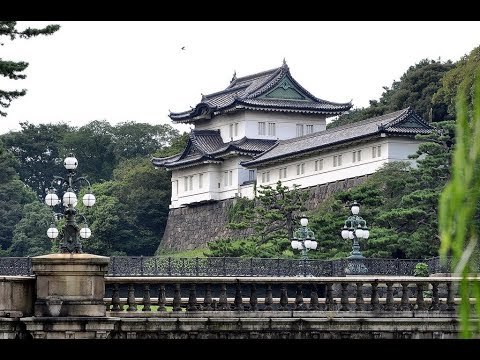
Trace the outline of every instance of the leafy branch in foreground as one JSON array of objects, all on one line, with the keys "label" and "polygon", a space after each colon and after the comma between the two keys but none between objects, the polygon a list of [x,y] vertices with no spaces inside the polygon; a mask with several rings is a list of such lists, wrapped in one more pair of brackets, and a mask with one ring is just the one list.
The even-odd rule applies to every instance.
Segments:
[{"label": "leafy branch in foreground", "polygon": [[441,238],[440,254],[443,258],[451,253],[453,260],[454,274],[463,276],[460,285],[461,302],[460,306],[461,328],[461,337],[468,338],[475,333],[480,334],[480,323],[472,321],[472,310],[469,299],[473,295],[476,299],[476,316],[480,316],[480,284],[477,278],[478,263],[478,206],[480,199],[480,71],[477,71],[473,104],[473,112],[469,111],[467,87],[460,87],[457,97],[456,109],[457,113],[456,126],[456,142],[452,162],[451,178],[441,194],[439,206],[439,230]]}]

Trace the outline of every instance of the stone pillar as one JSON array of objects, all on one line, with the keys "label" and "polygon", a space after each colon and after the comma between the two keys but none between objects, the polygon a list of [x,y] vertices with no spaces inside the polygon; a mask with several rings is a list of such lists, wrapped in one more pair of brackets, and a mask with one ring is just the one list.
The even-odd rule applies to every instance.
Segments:
[{"label": "stone pillar", "polygon": [[104,277],[108,269],[109,258],[90,254],[51,254],[32,258],[32,264],[33,272],[36,276],[36,299],[34,313],[36,317],[62,317],[73,316],[104,317],[106,313],[106,307],[103,300],[105,289]]}]

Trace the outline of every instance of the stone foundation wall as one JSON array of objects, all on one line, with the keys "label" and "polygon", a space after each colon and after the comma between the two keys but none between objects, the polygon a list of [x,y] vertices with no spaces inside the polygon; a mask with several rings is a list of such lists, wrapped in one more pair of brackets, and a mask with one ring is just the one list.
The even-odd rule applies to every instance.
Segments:
[{"label": "stone foundation wall", "polygon": [[[244,230],[240,231],[227,229],[228,221],[228,209],[237,199],[228,199],[219,202],[191,207],[179,208],[170,210],[166,228],[161,242],[158,251],[178,251],[205,248],[208,242],[221,238],[230,237],[241,237],[247,235],[248,231]],[[351,188],[365,181],[369,175],[364,176],[357,177],[334,182],[320,185],[304,189],[309,194],[306,205],[308,210],[313,210],[321,203],[333,193]]]}]

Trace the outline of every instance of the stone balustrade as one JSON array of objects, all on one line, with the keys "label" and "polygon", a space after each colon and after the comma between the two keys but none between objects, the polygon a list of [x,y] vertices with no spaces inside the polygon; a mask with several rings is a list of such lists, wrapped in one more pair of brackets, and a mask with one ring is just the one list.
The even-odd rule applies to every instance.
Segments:
[{"label": "stone balustrade", "polygon": [[335,312],[345,313],[371,312],[370,317],[382,312],[395,316],[412,316],[414,312],[427,311],[433,314],[452,313],[459,301],[457,288],[460,278],[452,277],[389,277],[355,276],[353,277],[178,277],[106,277],[107,296],[105,302],[111,316],[133,316],[133,314],[147,313],[151,316],[159,316],[163,312],[177,313],[182,311],[193,312],[233,311],[237,313],[251,311],[280,311]]}]

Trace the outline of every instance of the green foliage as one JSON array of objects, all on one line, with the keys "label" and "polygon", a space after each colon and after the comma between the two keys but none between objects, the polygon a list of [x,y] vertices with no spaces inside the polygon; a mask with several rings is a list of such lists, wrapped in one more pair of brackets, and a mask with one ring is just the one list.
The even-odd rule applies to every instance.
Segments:
[{"label": "green foliage", "polygon": [[1,136],[9,152],[15,156],[18,161],[17,167],[21,180],[32,188],[43,201],[54,175],[64,174],[63,157],[64,152],[61,143],[65,135],[73,131],[71,127],[66,124],[46,124],[34,125],[27,122],[21,122],[21,131],[15,132],[10,132]]},{"label": "green foliage", "polygon": [[455,106],[457,97],[456,96],[460,88],[464,89],[466,105],[469,112],[473,111],[474,88],[475,80],[478,75],[480,67],[480,46],[471,51],[469,55],[466,55],[455,64],[456,66],[445,74],[441,82],[441,86],[432,99],[434,106],[443,110],[443,119],[455,119]]},{"label": "green foliage", "polygon": [[460,313],[462,328],[462,337],[467,338],[472,336],[471,328],[475,329],[475,333],[480,333],[480,323],[471,321],[470,295],[476,296],[476,315],[480,316],[480,284],[477,279],[467,280],[468,275],[477,273],[476,261],[478,257],[478,241],[479,227],[478,220],[480,196],[480,68],[476,73],[475,89],[473,101],[473,110],[469,112],[469,94],[471,90],[467,82],[463,82],[458,91],[456,107],[457,114],[456,123],[456,143],[453,155],[451,178],[441,195],[439,206],[439,229],[441,236],[441,246],[440,251],[442,256],[452,254],[455,273],[463,275],[460,287],[461,300]]},{"label": "green foliage", "polygon": [[304,205],[307,194],[299,189],[295,184],[291,190],[278,181],[275,187],[261,185],[258,191],[258,196],[255,200],[240,199],[230,208],[228,213],[230,229],[253,229],[253,235],[245,239],[223,239],[208,243],[211,256],[271,257],[289,257],[294,254],[289,250],[290,240],[293,236],[293,229],[295,222],[299,217],[298,213],[305,210]]},{"label": "green foliage", "polygon": [[[17,37],[26,39],[40,35],[50,35],[60,29],[60,25],[49,25],[42,29],[28,28],[24,30],[20,30],[16,28],[16,21],[0,21],[0,46],[4,45],[3,41],[7,38],[14,41]],[[30,65],[26,62],[22,61],[11,61],[0,59],[0,75],[14,80],[23,79],[27,76],[21,73]],[[0,89],[0,108],[8,108],[13,100],[26,94],[26,89],[9,91]],[[6,116],[7,112],[0,111],[0,116]]]},{"label": "green foliage", "polygon": [[355,109],[333,121],[327,127],[331,128],[350,123],[381,115],[411,106],[422,118],[428,121],[430,119],[434,120],[443,119],[445,105],[439,100],[433,105],[432,99],[441,86],[441,80],[444,75],[455,66],[450,61],[444,62],[424,59],[415,65],[410,67],[402,76],[399,81],[394,81],[389,89],[386,85],[382,94],[379,100],[370,100],[370,106],[365,108]]},{"label": "green foliage", "polygon": [[0,231],[0,256],[7,256],[7,249],[11,246],[15,225],[21,220],[23,208],[26,204],[36,201],[36,195],[18,179],[18,174],[16,170],[19,164],[15,157],[6,150],[1,141],[0,142]]},{"label": "green foliage", "polygon": [[418,263],[415,265],[414,272],[414,276],[419,277],[428,277],[430,274],[428,264],[424,263]]},{"label": "green foliage", "polygon": [[46,236],[46,232],[52,221],[52,211],[44,204],[36,201],[23,206],[22,218],[15,227],[13,237],[13,241],[9,250],[9,254],[12,256],[35,256],[47,254],[51,252],[52,244],[51,240]]}]

